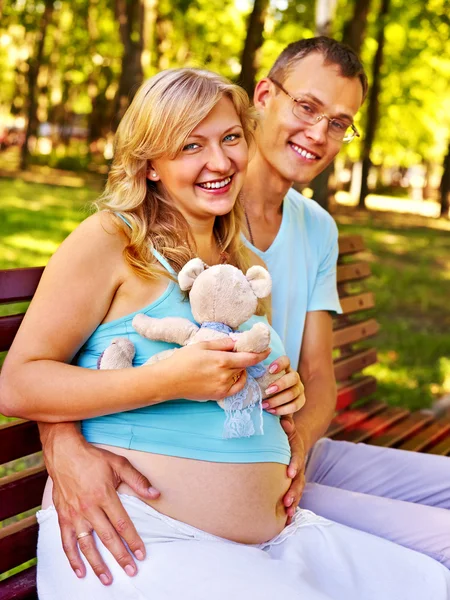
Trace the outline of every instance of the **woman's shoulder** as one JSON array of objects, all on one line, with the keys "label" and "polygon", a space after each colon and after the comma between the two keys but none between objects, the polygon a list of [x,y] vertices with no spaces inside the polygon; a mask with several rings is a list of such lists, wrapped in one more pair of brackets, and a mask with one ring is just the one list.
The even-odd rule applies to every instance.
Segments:
[{"label": "woman's shoulder", "polygon": [[57,267],[62,268],[69,275],[75,272],[96,277],[96,272],[102,271],[104,276],[108,272],[117,274],[121,269],[121,265],[125,265],[123,257],[123,252],[128,242],[126,234],[120,227],[112,214],[105,212],[99,212],[88,217],[77,226],[63,242],[51,259],[48,266],[53,270]]}]

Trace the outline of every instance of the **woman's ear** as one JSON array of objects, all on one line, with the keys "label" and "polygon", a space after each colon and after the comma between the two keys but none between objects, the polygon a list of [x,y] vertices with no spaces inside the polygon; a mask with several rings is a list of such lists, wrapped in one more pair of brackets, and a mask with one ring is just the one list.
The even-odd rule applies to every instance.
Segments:
[{"label": "woman's ear", "polygon": [[147,179],[149,179],[151,181],[156,182],[160,180],[160,178],[157,172],[149,162],[149,165],[147,169]]},{"label": "woman's ear", "polygon": [[185,266],[181,270],[178,275],[178,280],[180,287],[181,291],[186,291],[191,289],[196,278],[205,270],[205,266],[203,262],[200,258],[194,258],[187,262]]}]

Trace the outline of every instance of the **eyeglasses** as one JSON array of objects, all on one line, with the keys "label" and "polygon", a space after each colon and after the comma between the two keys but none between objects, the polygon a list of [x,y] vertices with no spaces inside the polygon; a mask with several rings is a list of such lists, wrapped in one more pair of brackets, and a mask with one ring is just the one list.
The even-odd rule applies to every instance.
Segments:
[{"label": "eyeglasses", "polygon": [[344,120],[328,117],[326,114],[320,113],[311,101],[303,97],[295,98],[276,80],[269,78],[269,80],[290,98],[294,103],[292,111],[295,116],[304,123],[308,125],[315,125],[324,118],[328,120],[328,133],[330,137],[339,142],[350,143],[356,137],[360,137],[360,134],[354,125]]}]

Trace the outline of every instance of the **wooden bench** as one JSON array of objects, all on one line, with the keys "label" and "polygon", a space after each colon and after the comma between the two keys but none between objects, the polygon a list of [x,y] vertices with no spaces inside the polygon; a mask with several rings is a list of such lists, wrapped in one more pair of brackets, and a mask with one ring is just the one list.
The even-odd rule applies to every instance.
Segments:
[{"label": "wooden bench", "polygon": [[[344,314],[335,320],[334,345],[336,351],[335,370],[338,383],[338,413],[329,428],[328,435],[335,439],[342,439],[450,455],[450,418],[435,419],[426,412],[409,413],[406,409],[388,406],[378,399],[369,399],[376,392],[376,379],[362,373],[364,368],[376,362],[376,350],[369,345],[371,337],[377,333],[378,325],[374,318],[366,313],[374,307],[374,296],[360,286],[370,274],[369,264],[359,259],[357,254],[365,248],[361,236],[345,236],[340,238],[340,257],[338,269],[338,284]],[[46,478],[46,470],[38,453],[41,448],[36,423],[21,420],[0,426],[0,466],[20,459],[22,470],[0,478],[0,522],[39,506]],[[30,515],[11,523],[5,522],[0,529],[0,573],[4,573],[36,557],[37,525],[34,515]],[[42,267],[4,271],[0,271],[0,304],[10,304],[31,299],[42,273]],[[0,600],[36,600],[35,565],[0,582]],[[22,320],[23,313],[0,318],[0,352],[7,351]],[[358,408],[351,406],[367,398]],[[27,457],[27,466],[23,469],[23,457]]]},{"label": "wooden bench", "polygon": [[[342,236],[339,241],[339,259],[337,275],[339,293],[343,314],[335,319],[334,325],[335,373],[338,386],[337,413],[326,434],[333,439],[367,443],[375,445],[446,455],[450,455],[450,414],[435,419],[431,412],[425,410],[411,413],[405,408],[386,405],[382,400],[377,397],[370,399],[377,389],[376,379],[361,372],[368,366],[377,362],[376,348],[370,346],[370,340],[379,331],[379,326],[371,313],[375,305],[374,294],[365,288],[364,283],[371,273],[369,262],[361,259],[360,255],[365,249],[362,236]],[[357,402],[357,407],[350,406]]]}]

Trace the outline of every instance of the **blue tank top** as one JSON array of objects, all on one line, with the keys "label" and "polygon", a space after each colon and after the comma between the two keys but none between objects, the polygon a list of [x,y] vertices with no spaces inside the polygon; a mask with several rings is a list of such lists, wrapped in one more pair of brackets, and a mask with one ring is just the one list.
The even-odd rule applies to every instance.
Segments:
[{"label": "blue tank top", "polygon": [[[289,444],[278,417],[263,410],[263,421],[264,435],[241,438],[223,439],[223,432],[225,414],[215,401],[201,402],[186,400],[172,400],[160,404],[84,420],[81,425],[83,435],[88,442],[103,444],[159,454],[215,462],[239,463],[270,462],[289,464],[290,456]],[[141,310],[110,322],[99,325],[77,354],[77,365],[96,370],[99,357],[115,338],[124,337],[132,341],[136,349],[133,366],[139,367],[154,354],[178,346],[164,342],[147,340],[139,335],[132,327],[133,317],[140,312],[155,318],[171,316],[184,317],[194,322],[189,303],[176,282],[170,280],[164,293],[156,300]],[[275,331],[271,327],[271,355],[263,362],[266,366],[277,357],[285,353],[282,343]],[[238,329],[243,330],[250,329],[257,320],[267,321],[265,317],[254,316]],[[168,263],[158,252],[153,251],[156,258],[171,274],[176,275]]]}]

